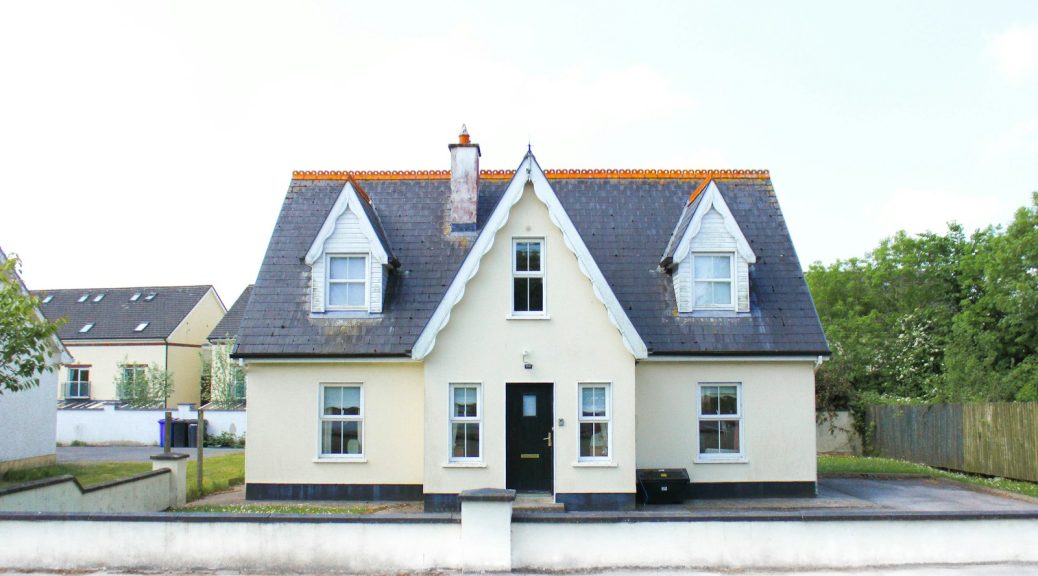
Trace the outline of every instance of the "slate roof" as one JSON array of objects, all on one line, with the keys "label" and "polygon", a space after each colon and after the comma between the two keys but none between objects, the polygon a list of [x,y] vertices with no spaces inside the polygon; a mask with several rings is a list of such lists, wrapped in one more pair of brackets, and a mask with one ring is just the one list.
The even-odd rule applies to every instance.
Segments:
[{"label": "slate roof", "polygon": [[[660,260],[682,218],[689,198],[703,178],[572,177],[553,179],[549,170],[548,179],[604,275],[652,355],[739,355],[828,354],[828,346],[769,178],[715,178],[718,188],[759,260],[750,269],[751,314],[716,317],[678,314],[671,276],[659,268]],[[344,184],[330,179],[294,179],[286,196],[239,332],[238,357],[348,356],[406,356],[442,298],[471,245],[471,238],[451,238],[447,232],[449,179],[424,177],[420,173],[393,178],[357,179],[368,195],[401,266],[389,276],[383,313],[373,318],[310,318],[309,267],[302,261]],[[501,197],[509,179],[498,177],[480,179],[477,226],[480,230]]]},{"label": "slate roof", "polygon": [[[58,335],[62,341],[115,339],[119,340],[138,339],[166,339],[212,287],[208,285],[194,286],[109,288],[34,290],[33,294],[41,298],[40,310],[50,322],[62,317],[68,320],[59,330]],[[96,325],[86,333],[80,333],[80,329],[86,324],[92,322]],[[136,332],[135,327],[144,322],[149,324],[140,332]],[[83,294],[90,295],[85,302],[77,302]],[[104,296],[100,302],[94,302],[95,297],[103,292]],[[135,294],[141,294],[135,302],[129,299]],[[153,292],[156,296],[150,301],[145,298]],[[43,303],[47,296],[54,296],[50,302]]]},{"label": "slate roof", "polygon": [[242,319],[251,296],[254,285],[250,285],[246,287],[221,320],[214,328],[207,338],[210,342],[215,341],[224,340],[237,337]]}]

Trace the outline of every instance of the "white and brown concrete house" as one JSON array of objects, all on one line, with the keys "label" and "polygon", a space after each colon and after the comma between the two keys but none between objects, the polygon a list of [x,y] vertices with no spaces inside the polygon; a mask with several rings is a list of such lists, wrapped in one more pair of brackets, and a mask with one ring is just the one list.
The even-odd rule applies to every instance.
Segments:
[{"label": "white and brown concrete house", "polygon": [[59,337],[75,358],[75,363],[65,367],[57,394],[61,408],[91,407],[98,408],[104,403],[119,403],[116,376],[139,377],[147,367],[153,365],[172,374],[173,392],[168,401],[169,406],[200,402],[201,349],[210,333],[224,316],[226,309],[212,285],[194,286],[70,289],[33,291],[41,300],[41,311],[50,320],[64,318],[66,322],[59,332]]},{"label": "white and brown concrete house", "polygon": [[487,487],[546,493],[569,509],[627,509],[635,504],[638,468],[685,468],[691,476],[693,496],[815,494],[814,370],[829,350],[767,171],[544,170],[528,151],[514,171],[480,171],[480,148],[463,132],[460,143],[450,145],[451,171],[379,172],[295,172],[241,325],[236,356],[246,361],[249,389],[246,495],[251,499],[424,499],[427,510],[454,509],[460,491]]},{"label": "white and brown concrete house", "polygon": [[[37,386],[17,391],[3,391],[0,395],[0,477],[9,470],[47,465],[55,463],[56,409],[53,396],[58,388],[59,370],[35,374]],[[47,360],[48,365],[56,365],[71,363],[72,359],[57,337],[51,337],[51,352]],[[16,272],[15,279],[24,293],[29,294]],[[0,264],[8,259],[0,248]],[[38,318],[44,318],[37,309]],[[0,364],[0,370],[6,368]]]}]

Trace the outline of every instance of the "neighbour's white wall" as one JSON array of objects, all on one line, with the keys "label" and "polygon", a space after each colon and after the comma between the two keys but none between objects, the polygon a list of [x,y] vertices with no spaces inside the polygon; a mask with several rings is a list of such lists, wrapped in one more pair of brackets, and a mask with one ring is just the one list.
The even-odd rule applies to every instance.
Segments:
[{"label": "neighbour's white wall", "polygon": [[[164,418],[164,410],[116,409],[110,405],[100,409],[70,409],[57,411],[57,443],[68,444],[76,441],[92,444],[156,445],[160,442],[158,421]],[[246,411],[225,411],[205,411],[205,418],[209,426],[208,434],[213,435],[230,432],[238,436],[246,435]],[[173,418],[190,419],[197,419],[197,412],[192,407],[182,406],[173,414]]]},{"label": "neighbour's white wall", "polygon": [[[484,487],[505,488],[505,383],[554,383],[555,419],[564,418],[566,426],[554,428],[555,492],[569,493],[633,493],[635,486],[634,359],[624,346],[619,331],[609,322],[606,309],[593,292],[591,282],[579,269],[576,257],[565,245],[561,231],[550,221],[547,209],[528,187],[483,259],[475,276],[468,282],[462,300],[453,308],[448,325],[439,333],[434,350],[425,358],[425,493],[457,493],[462,490]],[[612,390],[612,462],[602,466],[578,465],[577,385],[586,382],[609,382]],[[512,307],[512,237],[544,237],[545,244],[547,320],[508,320]],[[457,467],[449,465],[449,384],[482,382],[483,406],[483,467]],[[522,355],[526,349],[533,370],[524,370]]]},{"label": "neighbour's white wall", "polygon": [[700,229],[691,242],[691,253],[679,262],[673,276],[677,300],[680,312],[691,312],[693,308],[692,263],[692,255],[696,252],[730,253],[734,255],[737,312],[749,312],[749,294],[748,263],[736,250],[736,240],[725,227],[723,216],[713,207],[703,218]]},{"label": "neighbour's white wall", "polygon": [[512,523],[513,570],[546,571],[577,571],[601,568],[668,568],[800,570],[900,565],[1035,562],[1038,556],[1033,536],[1038,527],[1038,520],[952,520],[929,520],[680,522],[552,523]]},{"label": "neighbour's white wall", "polygon": [[[39,383],[36,387],[16,392],[7,391],[0,395],[0,474],[7,466],[3,464],[8,461],[12,467],[15,461],[33,459],[32,463],[45,464],[48,457],[52,459],[55,453],[55,434],[56,406],[54,398],[57,393],[60,369],[50,372],[45,372],[39,376]],[[58,358],[52,356],[48,361],[56,363]]]},{"label": "neighbour's white wall", "polygon": [[369,278],[369,311],[377,313],[382,311],[383,266],[372,257],[370,242],[363,232],[358,217],[350,210],[346,210],[336,221],[335,229],[324,245],[324,254],[312,266],[312,312],[323,312],[325,308],[325,274],[326,254],[368,254]]},{"label": "neighbour's white wall", "polygon": [[[814,387],[813,362],[642,362],[637,367],[637,412],[638,468],[688,468],[692,482],[816,481],[816,465]],[[735,463],[695,463],[698,448],[697,403],[697,383],[742,383],[741,441],[746,461]]]},{"label": "neighbour's white wall", "polygon": [[[248,364],[248,419],[252,423],[246,447],[246,483],[359,484],[422,484],[423,413],[422,370],[418,363],[260,364]],[[321,383],[359,383],[363,385],[363,441],[364,461],[319,460],[319,388]]]},{"label": "neighbour's white wall", "polygon": [[818,454],[851,454],[858,455],[862,454],[862,445],[860,437],[854,427],[853,419],[849,411],[839,411],[831,413],[819,412],[816,417],[817,427],[816,441]]},{"label": "neighbour's white wall", "polygon": [[201,522],[165,521],[136,522],[118,521],[32,521],[0,520],[4,534],[4,546],[0,546],[0,565],[9,570],[29,569],[70,570],[124,569],[186,571],[217,569],[271,573],[297,572],[382,573],[389,571],[424,571],[438,568],[460,570],[468,549],[461,545],[461,524],[452,522],[382,522],[360,521],[293,523],[242,521]]},{"label": "neighbour's white wall", "polygon": [[[138,364],[155,364],[162,369],[166,368],[165,346],[161,343],[142,345],[79,345],[72,341],[65,342],[70,354],[75,358],[75,365],[89,365],[91,384],[91,398],[95,400],[118,400],[114,380],[121,369],[120,365],[126,362]],[[68,368],[62,368],[56,395],[59,399],[64,398],[64,385],[68,378]]]}]

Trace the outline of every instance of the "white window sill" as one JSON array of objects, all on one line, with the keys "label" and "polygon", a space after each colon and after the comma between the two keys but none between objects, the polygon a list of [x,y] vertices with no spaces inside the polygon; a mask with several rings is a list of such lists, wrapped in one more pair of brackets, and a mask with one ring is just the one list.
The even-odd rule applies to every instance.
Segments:
[{"label": "white window sill", "polygon": [[364,457],[332,457],[319,457],[312,460],[315,463],[334,463],[357,464],[368,463],[367,459]]},{"label": "white window sill", "polygon": [[744,456],[738,456],[740,457],[724,458],[709,458],[695,457],[693,461],[696,464],[746,464],[750,461]]},{"label": "white window sill", "polygon": [[586,461],[579,461],[571,463],[573,467],[582,468],[617,468],[619,464],[614,461],[603,460],[603,461],[588,460]]},{"label": "white window sill", "polygon": [[550,320],[550,315],[546,314],[542,315],[519,315],[511,314],[506,316],[506,320]]},{"label": "white window sill", "polygon": [[442,464],[442,468],[487,468],[486,463],[481,461],[466,462],[462,461],[455,461],[453,462],[446,462]]}]

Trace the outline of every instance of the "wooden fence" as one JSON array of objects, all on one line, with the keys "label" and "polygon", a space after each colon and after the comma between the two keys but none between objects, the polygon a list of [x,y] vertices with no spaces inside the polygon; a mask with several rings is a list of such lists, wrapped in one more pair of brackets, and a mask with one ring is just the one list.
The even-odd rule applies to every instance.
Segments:
[{"label": "wooden fence", "polygon": [[950,404],[907,406],[870,406],[867,413],[871,449],[881,456],[906,460],[952,470],[1038,482],[1038,403],[985,403],[981,404]]}]

